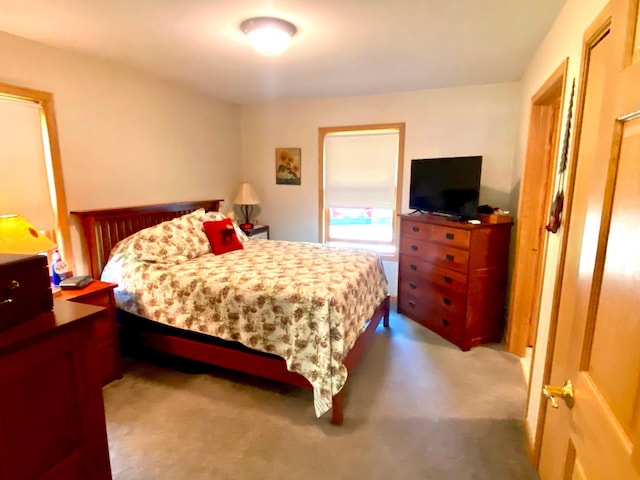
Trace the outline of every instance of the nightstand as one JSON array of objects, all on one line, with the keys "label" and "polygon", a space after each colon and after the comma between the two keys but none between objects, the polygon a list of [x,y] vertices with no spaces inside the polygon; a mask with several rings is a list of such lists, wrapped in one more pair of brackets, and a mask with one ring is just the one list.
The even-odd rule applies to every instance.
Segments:
[{"label": "nightstand", "polygon": [[243,230],[244,233],[249,237],[256,239],[270,239],[269,229],[269,225],[256,225],[251,229]]},{"label": "nightstand", "polygon": [[101,381],[103,385],[122,377],[122,371],[114,294],[113,291],[117,284],[95,280],[82,289],[66,289],[55,295],[55,299],[99,306],[106,309],[94,323],[94,345],[99,360]]}]

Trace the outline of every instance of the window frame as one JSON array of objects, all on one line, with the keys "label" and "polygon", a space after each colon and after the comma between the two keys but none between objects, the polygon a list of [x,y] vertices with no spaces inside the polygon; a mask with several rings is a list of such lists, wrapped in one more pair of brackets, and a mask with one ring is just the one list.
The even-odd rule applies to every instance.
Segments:
[{"label": "window frame", "polygon": [[0,96],[37,103],[41,108],[41,122],[45,161],[48,174],[51,202],[55,225],[52,231],[45,232],[57,245],[70,270],[74,270],[73,256],[66,198],[62,173],[61,159],[53,95],[52,93],[0,82]]},{"label": "window frame", "polygon": [[405,122],[373,124],[325,127],[319,127],[318,132],[319,186],[319,241],[325,244],[327,240],[329,227],[329,210],[325,205],[325,153],[324,149],[325,139],[329,134],[362,132],[364,134],[373,132],[395,130],[398,135],[398,151],[394,206],[392,214],[392,242],[365,241],[351,240],[344,242],[349,244],[390,245],[394,247],[394,254],[379,253],[383,259],[394,261],[398,259],[399,236],[399,223],[398,216],[401,211],[403,176],[405,134]]}]

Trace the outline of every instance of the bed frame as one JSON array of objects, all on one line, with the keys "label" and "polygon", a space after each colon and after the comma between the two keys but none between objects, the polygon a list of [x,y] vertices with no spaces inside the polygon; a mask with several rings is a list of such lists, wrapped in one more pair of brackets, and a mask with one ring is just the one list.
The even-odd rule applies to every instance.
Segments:
[{"label": "bed frame", "polygon": [[[311,388],[309,382],[301,375],[288,371],[282,358],[250,349],[235,342],[229,342],[213,337],[159,324],[124,312],[119,312],[119,318],[123,323],[127,338],[133,338],[143,347],[229,369],[297,386]],[[202,208],[208,211],[218,211],[221,199],[97,210],[75,211],[70,212],[79,220],[89,265],[90,275],[98,279],[111,251],[117,242],[140,230]],[[389,295],[376,308],[366,327],[343,362],[350,374],[368,347],[378,325],[382,319],[384,327],[389,327]],[[333,397],[331,423],[337,425],[343,424],[343,389]]]}]

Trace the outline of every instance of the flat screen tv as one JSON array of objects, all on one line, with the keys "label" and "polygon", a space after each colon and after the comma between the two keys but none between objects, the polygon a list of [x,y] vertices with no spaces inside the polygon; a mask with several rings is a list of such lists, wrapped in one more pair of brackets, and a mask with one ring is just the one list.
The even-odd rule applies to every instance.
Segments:
[{"label": "flat screen tv", "polygon": [[421,159],[413,159],[411,165],[409,208],[421,212],[437,214],[451,217],[458,220],[475,219],[478,213],[479,198],[482,162],[482,156],[466,156],[464,157],[456,157]]}]

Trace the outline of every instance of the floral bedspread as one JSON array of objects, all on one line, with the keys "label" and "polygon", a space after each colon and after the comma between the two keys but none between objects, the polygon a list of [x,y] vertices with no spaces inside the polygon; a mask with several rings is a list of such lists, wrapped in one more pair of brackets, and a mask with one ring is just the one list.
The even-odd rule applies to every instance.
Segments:
[{"label": "floral bedspread", "polygon": [[102,279],[119,284],[115,292],[117,307],[134,314],[172,326],[212,335],[227,340],[237,341],[253,349],[277,355],[285,359],[289,370],[303,375],[313,385],[315,413],[318,417],[331,408],[333,395],[340,391],[347,378],[347,371],[342,362],[378,305],[386,295],[386,280],[380,259],[375,253],[364,250],[332,248],[318,244],[252,239],[243,242],[244,248],[220,255],[207,253],[177,262],[140,260],[141,243],[127,239],[117,246],[103,272]]}]

